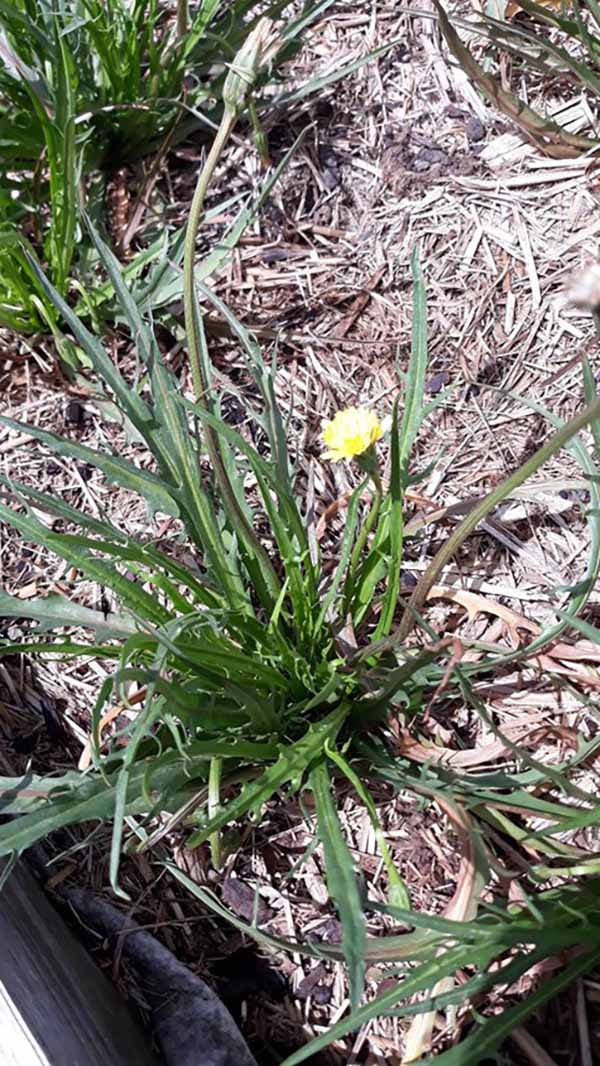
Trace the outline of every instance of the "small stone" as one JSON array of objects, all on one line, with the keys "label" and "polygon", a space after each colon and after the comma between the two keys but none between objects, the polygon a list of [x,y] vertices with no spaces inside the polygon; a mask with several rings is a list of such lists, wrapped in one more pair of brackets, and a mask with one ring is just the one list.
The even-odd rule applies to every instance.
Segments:
[{"label": "small stone", "polygon": [[290,253],[289,249],[283,248],[268,248],[263,251],[261,255],[263,262],[270,264],[281,261],[284,261],[290,258]]},{"label": "small stone", "polygon": [[408,571],[401,570],[400,574],[402,587],[404,590],[408,590],[416,588],[417,583],[417,579],[414,574]]},{"label": "small stone", "polygon": [[342,926],[340,921],[333,917],[329,917],[322,926],[318,930],[320,939],[326,943],[337,944],[341,943],[342,939]]},{"label": "small stone", "polygon": [[84,407],[78,400],[72,399],[67,404],[65,412],[65,422],[78,426],[82,425],[84,418]]},{"label": "small stone", "polygon": [[314,989],[311,997],[313,1004],[323,1006],[330,1003],[332,996],[332,990],[331,986],[324,984],[320,984]]},{"label": "small stone", "polygon": [[420,161],[426,161],[428,165],[437,164],[445,165],[449,162],[449,158],[446,152],[436,146],[424,146],[419,152],[415,160],[415,164]]},{"label": "small stone", "polygon": [[92,477],[94,473],[94,468],[91,463],[83,462],[79,462],[77,466],[78,471],[81,477],[84,482],[88,482]]},{"label": "small stone", "polygon": [[262,899],[259,895],[257,900],[254,888],[246,882],[238,878],[229,877],[223,882],[221,892],[223,900],[235,913],[249,920],[253,920],[255,912],[255,904],[257,908],[257,919],[259,926],[267,923],[273,916],[271,909]]},{"label": "small stone", "polygon": [[439,393],[444,386],[447,385],[450,379],[450,375],[448,371],[440,371],[432,376],[427,382],[425,386],[425,392],[431,395]]},{"label": "small stone", "polygon": [[321,980],[326,976],[327,972],[325,967],[322,963],[318,963],[316,967],[306,975],[295,990],[295,997],[299,1000],[305,1000],[311,996],[314,996],[315,991]]},{"label": "small stone", "polygon": [[338,155],[329,148],[325,148],[320,153],[321,176],[323,183],[328,191],[332,191],[338,187],[341,182],[340,167],[341,161]]},{"label": "small stone", "polygon": [[480,119],[475,116],[470,116],[465,123],[465,130],[467,138],[469,142],[478,142],[484,139],[486,134],[486,131],[484,126]]}]

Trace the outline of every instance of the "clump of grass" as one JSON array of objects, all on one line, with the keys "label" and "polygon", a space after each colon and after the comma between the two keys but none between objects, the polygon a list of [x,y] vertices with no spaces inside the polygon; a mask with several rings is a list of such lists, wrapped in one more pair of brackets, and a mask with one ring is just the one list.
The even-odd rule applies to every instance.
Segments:
[{"label": "clump of grass", "polygon": [[[82,212],[87,208],[102,229],[105,223],[104,194],[112,176],[126,163],[138,164],[143,157],[166,149],[200,128],[209,142],[222,114],[222,84],[243,40],[261,15],[280,14],[289,5],[278,2],[266,6],[256,0],[215,0],[195,6],[179,0],[176,13],[158,0],[67,0],[58,7],[45,0],[7,0],[0,12],[0,294],[0,324],[23,333],[58,327],[57,313],[23,255],[24,238],[29,244],[29,257],[35,253],[61,296],[67,296],[70,278],[83,264],[87,288],[94,288],[94,272],[87,263],[90,247]],[[287,96],[278,71],[298,51],[312,22],[328,8],[333,0],[307,0],[281,33],[278,46],[252,88],[258,99],[248,105],[259,137],[261,116],[323,86],[323,81],[309,82]],[[364,57],[324,79],[332,82],[369,58]],[[100,174],[102,179],[90,189],[91,177]],[[147,264],[147,256],[141,260],[138,272]]]},{"label": "clump of grass", "polygon": [[[189,222],[184,265],[185,314],[196,399],[187,401],[162,358],[151,326],[141,315],[111,251],[88,220],[88,229],[147,373],[148,393],[133,392],[102,347],[26,251],[23,259],[147,448],[151,469],[3,417],[3,424],[25,431],[59,455],[93,464],[113,483],[144,498],[150,511],[178,517],[199,565],[182,565],[148,539],[134,539],[114,525],[23,483],[2,479],[12,504],[0,504],[0,515],[25,537],[60,556],[83,577],[111,590],[121,607],[106,616],[60,595],[23,601],[0,592],[2,614],[38,623],[26,644],[5,643],[2,651],[100,658],[115,665],[92,710],[91,768],[57,776],[0,779],[3,812],[15,816],[0,827],[0,854],[19,853],[56,828],[97,819],[113,822],[109,875],[115,892],[123,896],[119,873],[122,849],[153,848],[176,877],[210,907],[271,948],[346,961],[351,1003],[348,1016],[286,1060],[292,1066],[379,1014],[412,1018],[406,1053],[414,1060],[428,1052],[437,1011],[475,1002],[496,986],[513,983],[532,966],[560,952],[565,968],[528,998],[491,1018],[475,1016],[464,1040],[435,1059],[446,1066],[468,1066],[493,1053],[512,1027],[553,994],[600,962],[599,860],[556,837],[600,821],[596,798],[571,783],[571,771],[600,745],[593,739],[559,767],[546,766],[500,734],[475,684],[517,663],[574,624],[596,580],[600,556],[600,485],[593,458],[576,435],[589,424],[599,436],[600,401],[586,372],[587,406],[474,509],[438,553],[407,604],[400,599],[400,572],[407,542],[404,527],[406,490],[418,475],[412,464],[413,445],[430,410],[424,397],[427,357],[425,293],[417,254],[413,257],[414,307],[412,350],[406,380],[386,425],[381,412],[354,408],[333,418],[323,433],[331,460],[353,462],[358,473],[333,573],[324,567],[297,485],[270,369],[254,339],[214,295],[204,291],[231,325],[260,396],[260,407],[248,411],[268,443],[260,452],[222,418],[195,290],[194,246],[212,166],[273,46],[269,24],[261,23],[240,51],[224,86],[224,112],[214,152],[200,178]],[[427,594],[439,571],[481,519],[566,444],[572,448],[590,481],[592,548],[585,578],[563,598],[555,619],[528,648],[503,654],[484,646],[476,663],[453,655],[452,641],[438,638],[422,615]],[[244,923],[168,861],[165,838],[177,828],[190,846],[210,845],[213,865],[220,869],[229,827],[258,818],[267,801],[304,790],[312,792],[330,896],[342,923],[341,945],[286,942]],[[414,909],[386,838],[369,788],[380,780],[438,807],[454,827],[461,853],[459,884],[449,912],[441,918]],[[436,761],[420,767],[396,749],[391,725],[400,718],[409,729],[440,690],[482,719],[514,755],[512,764],[494,773],[462,773]],[[348,846],[335,799],[339,781],[346,781],[371,818],[388,884],[385,903],[369,898]],[[501,869],[500,834],[514,850],[527,841],[519,904],[510,903],[489,872]],[[365,969],[377,963],[396,979],[391,988],[365,1002]],[[367,916],[382,911],[398,925],[396,934],[378,939],[367,934]],[[105,748],[102,716],[123,707],[133,713]],[[379,467],[382,447],[391,450],[391,481],[384,485]],[[40,520],[40,511],[57,517],[69,531],[56,531]],[[499,891],[482,902],[482,888],[490,883]],[[534,817],[545,821],[536,833],[525,826]],[[89,640],[72,638],[72,629],[90,633]]]}]

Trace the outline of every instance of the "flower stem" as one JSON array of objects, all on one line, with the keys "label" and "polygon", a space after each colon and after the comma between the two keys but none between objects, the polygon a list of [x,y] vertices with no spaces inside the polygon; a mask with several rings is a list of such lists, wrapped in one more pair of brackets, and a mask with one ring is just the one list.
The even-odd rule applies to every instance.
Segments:
[{"label": "flower stem", "polygon": [[186,35],[188,27],[188,5],[187,0],[177,0],[177,37],[180,39]]},{"label": "flower stem", "polygon": [[562,447],[591,422],[600,419],[600,399],[596,399],[555,433],[517,470],[477,503],[438,551],[428,566],[414,590],[398,627],[389,639],[394,644],[404,641],[414,626],[417,614],[425,602],[429,592],[444,568],[456,553],[466,538],[489,513],[531,476]]},{"label": "flower stem", "polygon": [[[217,813],[220,806],[220,798],[222,767],[222,759],[219,757],[213,757],[210,762],[208,788],[208,817],[210,821]],[[216,870],[220,870],[222,865],[222,858],[221,837],[220,830],[216,830],[210,837],[210,848],[212,865]]]},{"label": "flower stem", "polygon": [[346,584],[346,598],[347,604],[354,592],[356,574],[369,536],[377,522],[379,516],[383,493],[381,479],[378,472],[372,470],[371,475],[375,490],[369,510],[358,536],[351,556]]},{"label": "flower stem", "polygon": [[[194,265],[196,240],[202,218],[205,195],[219,159],[236,123],[236,116],[226,110],[198,180],[191,206],[187,225],[184,250],[183,281],[184,310],[188,352],[196,402],[208,410],[209,406],[207,400],[210,386],[205,378],[200,353],[201,345],[198,313],[195,304]],[[214,430],[207,430],[207,435],[214,435]]]},{"label": "flower stem", "polygon": [[[183,273],[183,295],[185,324],[193,387],[197,403],[207,411],[211,410],[210,397],[210,382],[207,377],[201,355],[202,345],[200,319],[196,299],[194,273],[195,249],[198,231],[202,220],[205,195],[219,159],[236,124],[238,112],[232,108],[226,107],[217,133],[199,177],[190,210],[185,239]],[[228,515],[248,552],[258,560],[271,606],[276,600],[279,593],[279,581],[269,558],[242,510],[231,484],[221,453],[217,434],[212,427],[205,425],[204,430],[207,449],[216,480]]]}]

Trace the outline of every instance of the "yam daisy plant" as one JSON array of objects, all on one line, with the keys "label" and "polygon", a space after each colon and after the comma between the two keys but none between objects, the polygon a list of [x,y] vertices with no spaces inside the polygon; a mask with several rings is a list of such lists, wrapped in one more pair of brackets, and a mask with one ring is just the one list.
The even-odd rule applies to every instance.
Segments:
[{"label": "yam daisy plant", "polygon": [[[28,435],[61,458],[93,464],[111,483],[145,500],[149,512],[178,519],[192,560],[185,564],[157,543],[150,520],[146,536],[134,538],[117,524],[5,475],[0,517],[23,537],[65,560],[80,579],[108,589],[118,607],[106,615],[91,608],[77,591],[25,600],[0,591],[1,614],[31,624],[25,641],[3,643],[3,652],[101,660],[111,668],[90,712],[90,765],[55,776],[0,779],[4,822],[0,827],[0,855],[16,855],[61,826],[100,821],[112,823],[110,877],[115,893],[126,896],[119,877],[122,851],[145,850],[205,904],[269,948],[345,963],[351,1007],[337,1023],[286,1060],[292,1066],[379,1015],[400,1015],[409,1020],[406,1056],[415,1061],[430,1046],[437,1013],[476,1003],[495,986],[514,983],[533,966],[559,953],[564,965],[545,984],[501,1014],[463,1016],[463,1040],[436,1059],[445,1066],[466,1066],[495,1051],[510,1029],[539,1004],[600,961],[599,863],[562,837],[599,820],[595,798],[571,783],[571,771],[599,747],[596,738],[556,766],[547,766],[505,738],[512,761],[495,773],[473,773],[435,758],[420,763],[398,739],[404,734],[417,742],[423,713],[442,693],[502,735],[476,683],[521,662],[572,626],[589,627],[578,618],[596,578],[600,554],[600,483],[593,456],[577,435],[588,425],[599,435],[600,403],[586,369],[584,410],[552,433],[533,457],[473,508],[436,555],[408,601],[401,586],[401,569],[411,540],[406,531],[407,491],[418,476],[412,449],[430,410],[425,402],[426,306],[418,254],[413,257],[413,334],[409,367],[399,386],[389,426],[376,411],[359,406],[333,414],[321,431],[328,461],[349,461],[357,476],[332,564],[325,565],[298,483],[275,393],[275,369],[265,362],[254,338],[209,289],[202,292],[229,322],[261,401],[246,411],[266,443],[259,451],[227,421],[221,409],[197,298],[193,258],[205,191],[216,161],[216,149],[199,178],[189,222],[184,269],[185,319],[195,399],[187,398],[162,357],[151,323],[142,317],[113,255],[88,219],[88,232],[114,291],[148,381],[145,392],[133,391],[105,350],[29,256],[25,261],[148,452],[141,466],[115,452],[101,451],[3,416],[1,424]],[[483,645],[474,659],[462,661],[451,639],[433,632],[426,618],[426,599],[443,567],[478,523],[564,446],[570,447],[589,481],[592,548],[583,579],[563,596],[554,618],[527,648],[509,651]],[[287,942],[229,912],[217,893],[195,883],[172,862],[168,847],[175,836],[191,847],[209,847],[215,869],[220,870],[235,827],[257,825],[266,806],[299,796],[323,860],[328,891],[342,926],[341,944]],[[453,834],[461,860],[454,894],[443,915],[422,913],[411,902],[374,796],[382,784],[429,807]],[[337,806],[342,783],[369,817],[378,846],[385,894],[375,898],[354,860]],[[270,47],[270,27],[260,23],[232,66],[218,142],[221,151]],[[503,889],[501,836],[521,858],[524,870],[518,904]],[[382,915],[395,927],[385,938],[371,935],[372,915]],[[375,965],[391,980],[378,992],[365,984]],[[544,828],[527,830],[528,818]]]}]

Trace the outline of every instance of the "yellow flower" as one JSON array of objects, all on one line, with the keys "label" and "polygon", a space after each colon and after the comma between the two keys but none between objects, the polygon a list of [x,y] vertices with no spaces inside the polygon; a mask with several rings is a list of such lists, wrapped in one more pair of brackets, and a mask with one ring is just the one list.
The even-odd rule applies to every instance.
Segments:
[{"label": "yellow flower", "polygon": [[387,429],[387,420],[380,421],[375,412],[370,408],[353,406],[336,413],[332,420],[324,422],[322,428],[322,438],[327,448],[323,457],[336,461],[352,458],[363,454],[379,440]]}]

